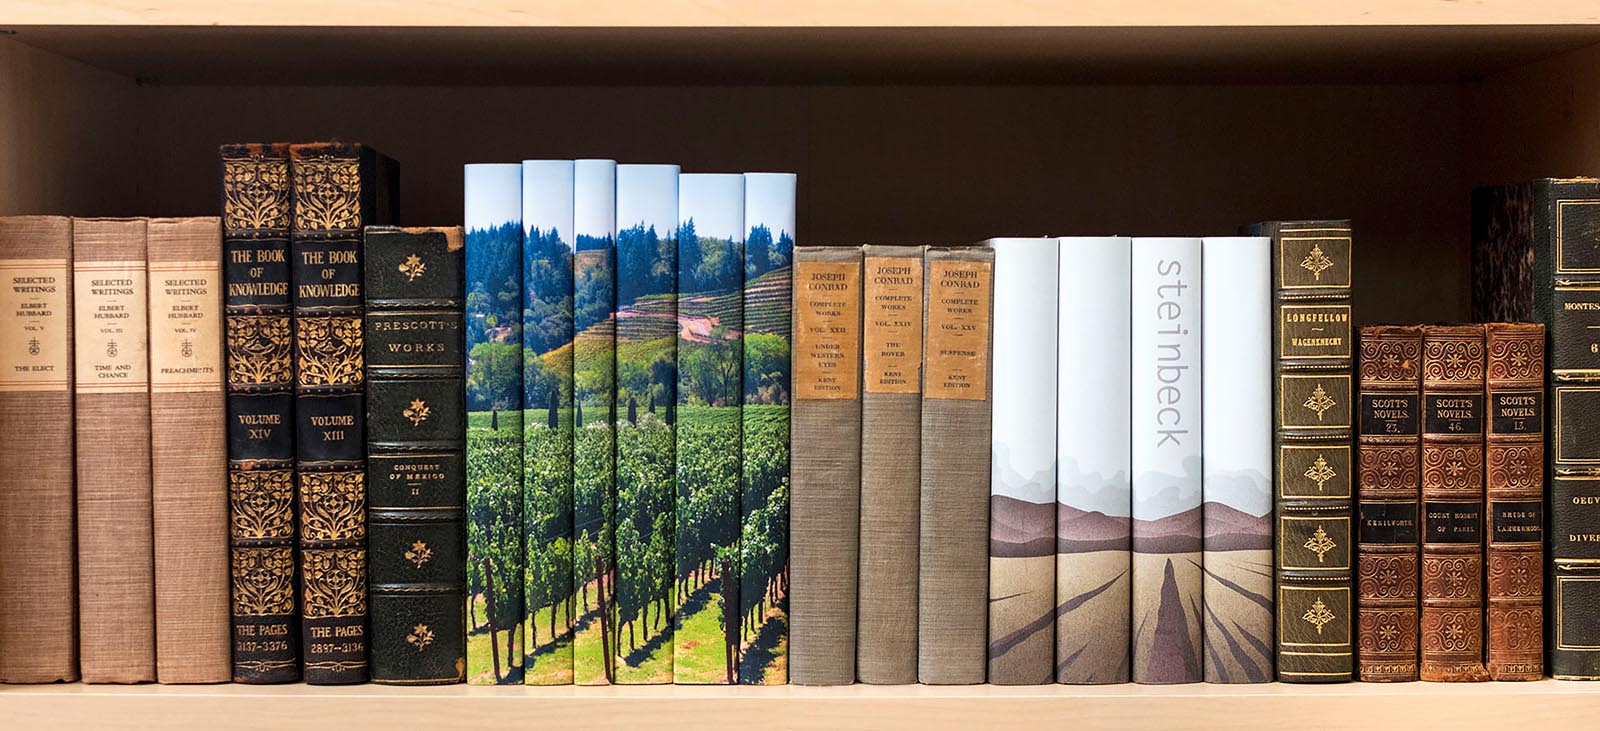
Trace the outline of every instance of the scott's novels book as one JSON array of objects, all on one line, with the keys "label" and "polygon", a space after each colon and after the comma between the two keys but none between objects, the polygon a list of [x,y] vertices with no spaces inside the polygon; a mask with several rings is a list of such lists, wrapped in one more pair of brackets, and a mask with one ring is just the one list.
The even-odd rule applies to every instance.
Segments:
[{"label": "scott's novels book", "polygon": [[1538,323],[1489,323],[1486,327],[1487,378],[1485,563],[1486,569],[1486,667],[1493,680],[1540,680],[1544,675],[1543,598],[1544,555],[1545,445],[1544,402],[1546,327]]},{"label": "scott's novels book", "polygon": [[364,233],[365,359],[367,391],[367,456],[371,673],[373,682],[400,685],[462,683],[466,671],[465,581],[465,416],[463,374],[464,236],[459,227],[423,228],[368,227]]}]

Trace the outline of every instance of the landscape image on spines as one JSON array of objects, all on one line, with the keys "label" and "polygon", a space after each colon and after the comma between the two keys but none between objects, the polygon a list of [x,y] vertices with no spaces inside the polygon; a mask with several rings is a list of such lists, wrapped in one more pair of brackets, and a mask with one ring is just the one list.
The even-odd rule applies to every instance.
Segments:
[{"label": "landscape image on spines", "polygon": [[573,681],[572,638],[573,597],[572,564],[572,467],[573,205],[573,162],[554,160],[530,160],[522,163],[523,287],[523,514],[525,565],[524,665],[526,685],[568,685]]},{"label": "landscape image on spines", "polygon": [[685,174],[680,177],[677,327],[677,481],[675,543],[674,682],[682,684],[736,684],[740,645],[739,574],[741,401],[743,368],[744,178],[739,174]]},{"label": "landscape image on spines", "polygon": [[738,682],[742,684],[787,684],[788,618],[787,614],[790,463],[789,418],[791,360],[791,280],[795,225],[796,175],[786,173],[750,173],[745,175],[744,315],[741,491],[739,662]]},{"label": "landscape image on spines", "polygon": [[617,174],[616,451],[616,524],[614,540],[617,568],[616,610],[618,614],[615,682],[625,684],[673,683],[674,663],[672,616],[675,579],[675,446],[676,402],[678,168],[670,165],[619,165]]},{"label": "landscape image on spines", "polygon": [[615,285],[615,219],[616,163],[608,160],[579,160],[574,163],[574,226],[577,248],[573,273],[574,321],[573,362],[574,375],[573,514],[572,597],[574,601],[573,682],[583,685],[603,685],[614,681],[617,657],[616,571],[614,535],[615,519],[615,415],[614,411]]},{"label": "landscape image on spines", "polygon": [[467,406],[468,576],[468,682],[478,684],[523,683],[523,576],[524,566],[522,512],[522,286],[521,165],[468,165],[466,167]]}]

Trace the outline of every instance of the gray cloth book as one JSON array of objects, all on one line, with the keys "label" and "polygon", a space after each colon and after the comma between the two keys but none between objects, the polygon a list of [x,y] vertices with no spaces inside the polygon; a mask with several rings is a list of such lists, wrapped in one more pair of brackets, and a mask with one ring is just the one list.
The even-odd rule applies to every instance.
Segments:
[{"label": "gray cloth book", "polygon": [[861,452],[860,354],[861,350],[861,250],[857,248],[804,248],[795,248],[792,442],[790,682],[801,685],[842,685],[854,682],[856,649],[856,604]]},{"label": "gray cloth book", "polygon": [[978,684],[986,680],[991,406],[990,369],[994,251],[982,248],[930,249],[926,257],[926,313],[920,469],[920,535],[918,637],[918,680],[927,684]]}]

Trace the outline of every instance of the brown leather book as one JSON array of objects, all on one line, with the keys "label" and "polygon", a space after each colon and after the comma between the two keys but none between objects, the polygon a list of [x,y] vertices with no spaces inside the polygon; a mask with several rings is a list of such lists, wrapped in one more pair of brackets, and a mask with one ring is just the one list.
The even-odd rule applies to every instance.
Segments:
[{"label": "brown leather book", "polygon": [[1543,676],[1543,508],[1545,495],[1544,424],[1545,325],[1493,323],[1486,325],[1488,417],[1486,421],[1486,466],[1488,511],[1487,562],[1487,670],[1494,680],[1540,680]]},{"label": "brown leather book", "polygon": [[1484,327],[1480,325],[1432,325],[1423,327],[1423,366],[1422,495],[1424,518],[1421,583],[1420,676],[1423,681],[1469,682],[1489,679],[1483,665],[1483,596],[1484,418],[1485,389]]},{"label": "brown leather book", "polygon": [[220,219],[214,218],[150,219],[148,231],[151,462],[155,572],[157,679],[163,683],[223,683],[231,678],[230,625],[229,514],[222,344],[223,323]]},{"label": "brown leather book", "polygon": [[76,622],[72,386],[72,220],[54,216],[0,217],[0,446],[0,540],[0,683],[38,683],[78,679]]},{"label": "brown leather book", "polygon": [[1359,349],[1358,542],[1357,588],[1358,592],[1357,646],[1359,679],[1368,682],[1414,681],[1418,679],[1419,509],[1421,481],[1420,420],[1422,327],[1385,325],[1361,328]]},{"label": "brown leather book", "polygon": [[929,249],[926,259],[921,461],[918,638],[918,680],[927,684],[976,684],[985,682],[987,661],[989,498],[991,455],[991,366],[994,251],[983,248]]},{"label": "brown leather book", "polygon": [[802,247],[794,249],[794,344],[791,434],[790,647],[790,682],[799,685],[848,685],[855,680],[861,425],[860,383],[862,251],[854,247]]},{"label": "brown leather book", "polygon": [[919,522],[919,476],[923,308],[923,246],[868,246],[864,248],[863,312],[863,362],[861,491],[857,673],[861,683],[908,684],[917,681],[917,593]]},{"label": "brown leather book", "polygon": [[147,318],[146,221],[142,219],[76,219],[73,225],[75,397],[77,453],[77,508],[80,674],[85,683],[145,683],[156,680],[149,379]]}]

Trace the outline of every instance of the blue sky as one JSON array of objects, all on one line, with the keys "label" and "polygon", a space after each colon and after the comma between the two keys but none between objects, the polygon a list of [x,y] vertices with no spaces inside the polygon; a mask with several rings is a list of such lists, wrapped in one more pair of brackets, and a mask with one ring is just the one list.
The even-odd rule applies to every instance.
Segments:
[{"label": "blue sky", "polygon": [[579,234],[599,238],[608,238],[615,235],[616,212],[616,162],[609,160],[577,160],[574,164],[575,209],[574,218],[574,228]]},{"label": "blue sky", "polygon": [[744,175],[736,174],[682,174],[679,180],[679,219],[680,223],[693,219],[697,236],[743,242],[744,238]]},{"label": "blue sky", "polygon": [[791,173],[746,173],[745,178],[745,226],[747,230],[758,225],[766,225],[771,231],[775,242],[782,232],[787,232],[794,238],[796,210],[796,176]]},{"label": "blue sky", "polygon": [[671,236],[675,230],[678,218],[679,166],[673,165],[623,164],[617,168],[616,217],[618,230],[624,230],[642,222],[648,228],[653,226],[659,235]]},{"label": "blue sky", "polygon": [[521,209],[524,232],[534,227],[544,231],[555,229],[560,233],[562,241],[571,249],[575,241],[573,230],[573,162],[561,160],[527,160],[522,163]]},{"label": "blue sky", "polygon": [[465,166],[465,204],[464,225],[467,230],[490,228],[511,221],[519,220],[521,205],[521,165],[517,163],[503,164],[469,164]]}]

